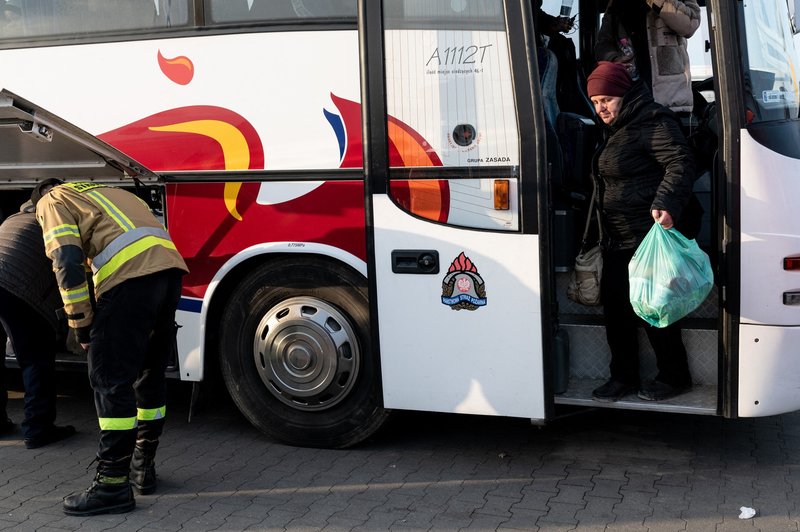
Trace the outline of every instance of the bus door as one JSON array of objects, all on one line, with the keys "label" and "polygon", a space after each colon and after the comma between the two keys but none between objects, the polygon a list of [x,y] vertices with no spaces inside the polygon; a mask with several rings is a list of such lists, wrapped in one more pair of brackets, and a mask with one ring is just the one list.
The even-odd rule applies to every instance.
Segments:
[{"label": "bus door", "polygon": [[[362,85],[367,110],[367,169],[371,192],[374,239],[373,307],[377,309],[385,408],[495,415],[543,419],[545,412],[542,297],[536,195],[536,151],[530,77],[525,51],[520,3],[497,0],[476,0],[418,2],[390,0],[361,3],[361,48],[366,57]],[[385,79],[385,113],[381,90]],[[523,67],[512,66],[521,58]],[[381,64],[381,40],[385,62]]]},{"label": "bus door", "polygon": [[726,416],[752,417],[773,415],[797,410],[800,406],[800,363],[797,346],[800,341],[800,237],[795,200],[800,194],[800,84],[797,79],[800,68],[794,0],[766,0],[753,3],[712,2],[714,19],[719,27],[736,29],[716,32],[715,48],[717,64],[734,64],[742,67],[724,71],[719,100],[723,141],[722,152],[727,182],[721,202],[726,210],[723,244],[726,288],[725,308],[727,381]]}]

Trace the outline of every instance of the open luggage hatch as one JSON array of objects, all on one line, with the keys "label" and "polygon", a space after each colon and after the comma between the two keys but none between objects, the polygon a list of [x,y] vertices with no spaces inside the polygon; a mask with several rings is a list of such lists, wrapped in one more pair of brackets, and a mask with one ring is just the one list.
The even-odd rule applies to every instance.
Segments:
[{"label": "open luggage hatch", "polygon": [[156,181],[158,176],[134,160],[101,140],[53,114],[4,89],[0,93],[0,187],[34,185],[41,180],[49,178],[76,179],[114,183],[131,178],[137,178],[142,181]]},{"label": "open luggage hatch", "polygon": [[[113,185],[139,188],[139,182],[156,184],[159,176],[123,153],[85,131],[7,90],[3,89],[0,93],[0,207],[5,215],[15,212],[30,196],[30,191],[38,182],[50,178],[99,182]],[[70,347],[78,348],[72,337],[67,340],[67,351],[58,355],[57,364],[60,369],[85,368],[86,357]],[[8,367],[18,367],[16,359],[9,350],[3,349]]]}]

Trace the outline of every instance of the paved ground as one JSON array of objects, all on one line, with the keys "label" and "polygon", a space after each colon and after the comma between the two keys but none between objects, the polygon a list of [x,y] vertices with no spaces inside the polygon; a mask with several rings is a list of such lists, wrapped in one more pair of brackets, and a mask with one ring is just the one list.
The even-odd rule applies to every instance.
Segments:
[{"label": "paved ground", "polygon": [[[404,413],[376,437],[357,448],[343,451],[296,448],[274,443],[249,426],[228,401],[211,401],[187,423],[189,387],[173,381],[168,426],[156,461],[161,483],[156,495],[137,497],[137,509],[130,514],[84,518],[64,516],[61,511],[62,496],[87,487],[93,474],[92,460],[96,446],[96,422],[85,378],[63,378],[58,422],[76,425],[80,433],[69,440],[37,450],[26,450],[17,436],[0,439],[0,530],[139,530],[414,531],[418,530],[667,531],[800,531],[800,413],[765,419],[728,421],[715,418],[602,411],[592,411],[562,418],[541,429],[519,420]],[[21,418],[21,395],[13,392],[9,411],[16,422]],[[740,506],[755,508],[758,513],[753,519],[739,519]]]}]

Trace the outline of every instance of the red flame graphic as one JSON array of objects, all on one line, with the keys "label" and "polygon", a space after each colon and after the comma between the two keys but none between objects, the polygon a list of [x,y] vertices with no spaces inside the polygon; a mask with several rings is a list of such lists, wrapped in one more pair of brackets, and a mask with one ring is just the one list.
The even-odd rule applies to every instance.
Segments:
[{"label": "red flame graphic", "polygon": [[448,272],[449,273],[456,271],[467,271],[471,272],[478,273],[478,270],[469,258],[464,255],[466,254],[462,251],[449,267]]},{"label": "red flame graphic", "polygon": [[228,124],[237,130],[246,139],[248,169],[265,169],[264,150],[258,132],[244,117],[228,109],[212,106],[190,106],[172,109],[155,114],[102,134],[98,137],[154,171],[209,170],[225,170],[227,166],[223,149],[218,140],[204,135],[188,132],[158,131],[159,127],[195,121],[215,121]]},{"label": "red flame graphic", "polygon": [[159,49],[158,56],[158,60],[159,66],[163,73],[172,81],[181,85],[187,85],[193,79],[194,71],[194,67],[192,62],[187,56],[178,56],[174,58],[168,59],[163,56]]}]

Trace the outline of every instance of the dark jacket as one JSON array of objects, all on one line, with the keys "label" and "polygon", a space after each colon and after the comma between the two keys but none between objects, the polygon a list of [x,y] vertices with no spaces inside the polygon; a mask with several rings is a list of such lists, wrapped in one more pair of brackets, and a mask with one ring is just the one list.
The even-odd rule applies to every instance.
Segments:
[{"label": "dark jacket", "polygon": [[37,221],[31,203],[26,203],[20,212],[8,217],[0,226],[0,288],[25,301],[43,317],[52,327],[54,332],[59,330],[56,311],[63,306],[56,282],[52,263],[45,254],[42,230]]},{"label": "dark jacket", "polygon": [[599,204],[609,244],[612,248],[625,249],[637,247],[654,223],[650,210],[659,209],[668,211],[679,229],[683,212],[691,197],[695,173],[695,166],[691,151],[676,115],[665,107],[654,102],[646,86],[638,81],[623,98],[621,109],[614,123],[604,127],[605,138],[594,158],[594,169],[599,191]]}]

